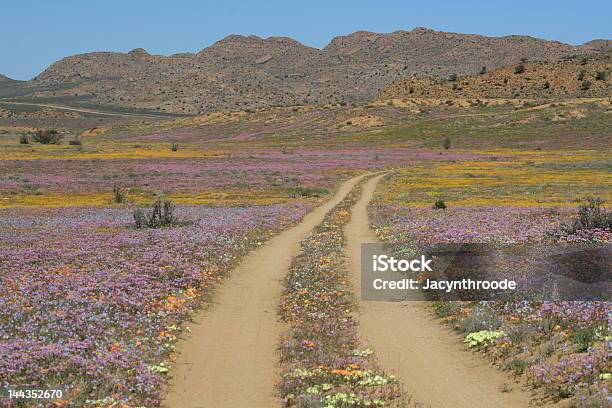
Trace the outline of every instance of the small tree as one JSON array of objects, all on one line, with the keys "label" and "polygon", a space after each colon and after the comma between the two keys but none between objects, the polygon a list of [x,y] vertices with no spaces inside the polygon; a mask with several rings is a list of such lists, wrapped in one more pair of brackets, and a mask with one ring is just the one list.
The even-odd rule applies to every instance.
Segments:
[{"label": "small tree", "polygon": [[178,143],[173,142],[171,145],[171,150],[174,152],[178,151]]},{"label": "small tree", "polygon": [[21,134],[19,138],[19,143],[22,144],[29,144],[29,138],[27,134]]},{"label": "small tree", "polygon": [[607,76],[607,75],[605,71],[598,71],[596,74],[595,79],[601,81],[605,81]]},{"label": "small tree", "polygon": [[124,190],[120,185],[116,184],[113,185],[114,202],[117,203],[124,203],[126,200],[126,195]]},{"label": "small tree", "polygon": [[62,138],[62,136],[57,130],[53,129],[48,129],[46,130],[38,130],[32,134],[32,138],[34,141],[43,144],[59,144]]},{"label": "small tree", "polygon": [[479,74],[482,75],[486,73],[486,68],[487,67],[483,66],[480,71]]},{"label": "small tree", "polygon": [[447,207],[444,201],[445,200],[439,199],[435,201],[433,208],[436,209],[446,209]]},{"label": "small tree", "polygon": [[517,74],[521,74],[525,72],[525,66],[521,63],[515,67],[514,73]]},{"label": "small tree", "polygon": [[443,143],[443,148],[446,150],[448,150],[450,147],[451,146],[451,142],[450,138],[446,137]]}]

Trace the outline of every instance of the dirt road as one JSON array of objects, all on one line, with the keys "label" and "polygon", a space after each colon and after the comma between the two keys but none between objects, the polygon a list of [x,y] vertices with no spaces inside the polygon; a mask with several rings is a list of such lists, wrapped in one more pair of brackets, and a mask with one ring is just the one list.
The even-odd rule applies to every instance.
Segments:
[{"label": "dirt road", "polygon": [[[412,396],[412,402],[420,404],[415,406],[438,408],[465,408],[528,407],[530,395],[519,389],[506,374],[489,365],[484,359],[466,350],[455,334],[434,320],[425,303],[416,301],[402,302],[364,302],[360,303],[359,325],[364,344],[372,346],[386,371],[399,377],[407,393]],[[365,184],[362,196],[353,209],[350,223],[346,226],[347,245],[351,274],[356,294],[360,296],[360,244],[367,242],[376,242],[376,238],[369,228],[367,205],[381,176],[372,179]],[[506,383],[513,391],[504,393],[500,391]]]},{"label": "dirt road", "polygon": [[33,106],[50,108],[60,110],[82,113],[94,114],[99,115],[119,117],[144,118],[165,119],[174,119],[178,117],[160,114],[148,113],[138,113],[116,112],[108,112],[94,109],[84,108],[79,108],[68,106],[52,104],[21,102],[15,102],[8,100],[0,100],[0,104],[11,105]]},{"label": "dirt road", "polygon": [[170,391],[164,403],[165,407],[188,408],[200,408],[243,407],[264,408],[281,406],[281,402],[273,394],[279,377],[277,348],[282,326],[277,319],[277,309],[282,291],[281,279],[285,276],[292,260],[299,253],[300,243],[310,230],[322,221],[324,215],[348,193],[361,177],[356,177],[345,182],[331,200],[312,211],[296,226],[269,240],[265,245],[249,254],[233,272],[230,278],[217,290],[212,307],[203,313],[191,327],[192,334],[179,344],[179,358],[173,369]]}]

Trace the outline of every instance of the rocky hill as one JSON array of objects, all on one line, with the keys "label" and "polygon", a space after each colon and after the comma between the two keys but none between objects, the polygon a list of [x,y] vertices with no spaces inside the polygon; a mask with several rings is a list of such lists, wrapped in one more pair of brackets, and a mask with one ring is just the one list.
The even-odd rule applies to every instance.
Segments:
[{"label": "rocky hill", "polygon": [[9,82],[10,80],[10,82],[14,81],[14,80],[4,75],[0,74],[0,82],[6,82],[4,81]]},{"label": "rocky hill", "polygon": [[596,39],[583,44],[584,49],[585,48],[594,50],[598,52],[604,52],[612,50],[612,40],[598,39]]},{"label": "rocky hill", "polygon": [[558,60],[526,62],[512,65],[490,71],[481,68],[481,73],[467,76],[452,74],[446,78],[424,78],[414,77],[403,80],[391,86],[377,96],[376,101],[381,102],[400,99],[483,99],[502,98],[506,99],[519,98],[542,99],[610,97],[612,93],[611,71],[612,67],[612,50],[604,53],[581,56],[566,57]]},{"label": "rocky hill", "polygon": [[36,77],[20,86],[21,96],[75,103],[85,103],[137,109],[151,109],[167,112],[191,114],[224,110],[246,110],[264,107],[302,104],[365,103],[394,82],[416,74],[444,78],[452,74],[464,75],[476,73],[485,65],[488,70],[518,62],[522,58],[547,59],[573,55],[595,53],[602,44],[575,46],[523,36],[491,37],[477,35],[449,33],[419,28],[413,30],[381,34],[362,31],[335,38],[321,50],[309,47],[286,37],[229,36],[195,54],[185,53],[168,56],[151,55],[141,48],[126,53],[97,52],[67,57],[55,63]]}]

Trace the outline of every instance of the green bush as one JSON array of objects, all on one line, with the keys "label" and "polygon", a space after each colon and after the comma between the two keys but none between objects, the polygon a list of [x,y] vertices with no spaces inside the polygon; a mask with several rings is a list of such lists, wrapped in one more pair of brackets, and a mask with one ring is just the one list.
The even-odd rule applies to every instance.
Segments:
[{"label": "green bush", "polygon": [[126,200],[126,195],[125,191],[120,185],[114,184],[113,187],[114,202],[117,203],[124,203]]},{"label": "green bush", "polygon": [[48,129],[46,130],[38,130],[32,134],[32,139],[36,142],[42,144],[59,144],[62,138],[62,136],[57,130],[53,129]]},{"label": "green bush", "polygon": [[300,187],[294,187],[290,190],[293,197],[321,197],[329,193],[327,190],[322,188],[309,188],[298,186]]},{"label": "green bush", "polygon": [[508,368],[512,370],[512,372],[513,370],[515,375],[519,376],[523,374],[528,365],[526,361],[520,358],[515,358],[508,364]]},{"label": "green bush", "polygon": [[447,207],[444,201],[444,200],[439,199],[435,201],[433,208],[436,209],[446,209]]}]

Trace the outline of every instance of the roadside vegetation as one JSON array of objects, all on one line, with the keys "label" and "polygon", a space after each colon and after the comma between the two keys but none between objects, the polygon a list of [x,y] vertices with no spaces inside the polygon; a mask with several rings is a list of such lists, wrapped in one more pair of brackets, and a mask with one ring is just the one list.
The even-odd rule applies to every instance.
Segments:
[{"label": "roadside vegetation", "polygon": [[343,254],[345,241],[342,228],[349,222],[350,209],[359,197],[361,190],[361,183],[339,204],[327,214],[325,218],[302,243],[302,252],[294,261],[284,282],[285,288],[280,307],[280,317],[291,327],[283,337],[280,348],[281,354],[282,378],[279,389],[287,407],[368,407],[401,406],[402,396],[398,380],[392,376],[386,375],[377,364],[373,351],[364,346],[358,338],[355,317],[356,307],[350,286]]},{"label": "roadside vegetation", "polygon": [[[389,176],[379,190],[370,209],[372,222],[378,236],[398,251],[418,251],[442,243],[479,243],[502,247],[560,243],[605,244],[612,241],[611,216],[604,202],[610,199],[609,178],[606,154],[593,151],[544,153],[534,152],[511,152],[481,161],[464,160],[456,163],[427,166],[417,165]],[[612,384],[612,367],[610,354],[612,303],[600,301],[550,301],[524,298],[511,301],[432,301],[432,313],[459,333],[468,348],[483,354],[526,384],[539,390],[543,401],[565,400],[571,407],[603,407],[609,403],[609,391]],[[434,197],[442,197],[447,208],[440,212],[440,205],[430,207]]]}]

